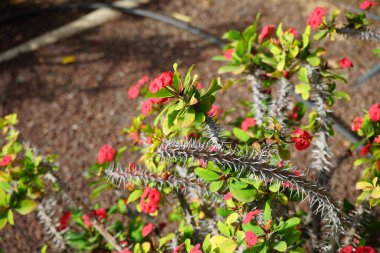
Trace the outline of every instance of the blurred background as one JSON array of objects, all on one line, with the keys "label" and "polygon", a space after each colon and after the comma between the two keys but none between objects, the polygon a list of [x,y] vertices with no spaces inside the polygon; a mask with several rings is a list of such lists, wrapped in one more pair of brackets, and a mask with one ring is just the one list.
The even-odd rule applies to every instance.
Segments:
[{"label": "blurred background", "polygon": [[[2,115],[18,113],[20,122],[18,126],[26,139],[43,153],[59,153],[60,176],[69,185],[71,194],[83,199],[89,192],[83,178],[83,174],[88,166],[96,161],[96,154],[101,145],[107,143],[118,146],[129,140],[119,132],[125,127],[129,126],[133,117],[139,114],[141,101],[127,99],[128,88],[145,74],[152,78],[160,72],[170,69],[175,61],[184,72],[192,63],[203,84],[208,84],[222,64],[210,58],[223,52],[218,46],[188,32],[165,23],[143,17],[113,12],[101,12],[91,20],[100,24],[88,29],[84,29],[64,38],[54,37],[54,42],[15,56],[8,52],[32,39],[77,20],[96,10],[90,8],[94,0],[79,1],[65,0],[1,0],[0,5],[0,111]],[[356,11],[361,1],[347,0],[315,1],[293,0],[186,0],[150,0],[142,1],[127,0],[129,6],[165,15],[188,23],[219,37],[229,29],[241,30],[253,22],[257,14],[261,13],[261,26],[283,22],[285,28],[294,27],[302,33],[306,25],[307,17],[316,6],[323,6],[329,13],[335,9]],[[335,108],[336,114],[348,127],[355,116],[360,115],[363,109],[367,109],[380,98],[380,87],[377,75],[357,86],[355,82],[377,64],[378,60],[372,52],[377,47],[376,43],[342,39],[337,36],[336,42],[322,41],[328,50],[327,57],[331,66],[336,66],[339,59],[349,56],[355,67],[345,71],[350,84],[338,87],[351,95],[351,102],[338,102]],[[17,225],[0,231],[0,248],[8,252],[31,252],[40,248],[44,242],[41,225],[34,214],[23,217],[19,215]],[[354,202],[357,193],[353,186],[361,173],[351,165],[358,154],[354,154],[335,171],[332,180],[333,196],[341,200],[347,198]],[[239,86],[222,94],[216,104],[226,109],[236,102],[233,98],[248,98],[245,86]],[[332,144],[335,158],[345,155],[352,143],[337,133]],[[375,15],[371,20],[375,29],[379,24]],[[119,4],[123,1],[101,1],[101,3]],[[225,80],[229,76],[221,76]]]}]

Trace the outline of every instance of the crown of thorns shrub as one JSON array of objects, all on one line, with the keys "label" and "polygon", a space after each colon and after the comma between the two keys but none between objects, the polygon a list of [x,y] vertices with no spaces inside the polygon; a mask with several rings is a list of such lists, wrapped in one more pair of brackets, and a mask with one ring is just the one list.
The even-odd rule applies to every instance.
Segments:
[{"label": "crown of thorns shrub", "polygon": [[[213,58],[226,64],[219,69],[219,74],[230,73],[235,77],[223,82],[218,76],[206,88],[197,74],[193,74],[193,65],[183,76],[175,63],[172,70],[163,72],[151,80],[145,75],[128,90],[128,99],[141,98],[141,114],[134,118],[132,126],[122,131],[129,136],[129,144],[117,149],[106,143],[98,152],[97,163],[90,167],[86,177],[92,190],[91,199],[96,200],[103,191],[112,191],[118,200],[111,206],[89,205],[71,197],[64,182],[60,181],[54,156],[42,157],[21,138],[15,127],[18,118],[13,114],[0,119],[2,133],[0,161],[0,230],[8,224],[15,225],[14,212],[25,215],[35,210],[45,230],[45,237],[51,241],[49,245],[59,252],[72,248],[77,252],[205,252],[300,252],[311,251],[334,252],[376,252],[371,246],[366,245],[374,227],[379,224],[370,214],[368,207],[377,207],[380,202],[380,188],[378,180],[380,168],[380,103],[376,103],[363,115],[359,115],[353,120],[352,128],[363,140],[353,145],[353,150],[359,147],[362,157],[355,161],[355,166],[366,164],[362,177],[355,187],[361,191],[355,206],[347,201],[344,206],[330,195],[329,179],[334,167],[329,141],[334,134],[331,116],[336,99],[349,100],[349,95],[337,89],[337,83],[347,83],[339,69],[355,67],[345,54],[332,69],[325,58],[326,49],[318,46],[317,41],[329,36],[332,41],[337,34],[350,38],[379,41],[379,34],[370,30],[364,14],[345,13],[347,24],[339,25],[335,22],[341,11],[334,11],[330,17],[324,8],[318,7],[310,14],[305,31],[301,35],[296,29],[282,25],[266,25],[259,29],[259,18],[242,32],[232,30],[222,35],[228,42],[221,55]],[[216,96],[238,85],[243,85],[252,98],[248,102],[231,98],[224,112],[216,102]],[[298,168],[291,160],[296,152],[300,157],[309,152],[312,162]],[[140,158],[125,164],[118,162],[127,149],[140,153]],[[366,9],[376,6],[376,2],[364,0],[359,7]],[[241,109],[234,112],[234,108],[239,102]],[[48,251],[47,245],[43,245],[42,252]],[[308,110],[305,100],[312,106]]]}]

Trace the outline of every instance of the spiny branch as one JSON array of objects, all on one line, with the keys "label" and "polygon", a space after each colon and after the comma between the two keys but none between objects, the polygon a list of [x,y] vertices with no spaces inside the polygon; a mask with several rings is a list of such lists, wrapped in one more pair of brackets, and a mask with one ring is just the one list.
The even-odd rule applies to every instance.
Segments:
[{"label": "spiny branch", "polygon": [[[173,175],[168,172],[167,173],[157,174],[141,167],[141,166],[132,168],[134,169],[127,168],[123,169],[121,166],[117,166],[111,165],[104,172],[108,179],[115,185],[119,187],[126,184],[131,181],[134,182],[140,182],[144,187],[151,183],[158,187],[162,187],[167,186],[174,189],[178,192],[195,191],[199,195],[204,195],[205,193],[209,196],[215,196],[209,190],[207,184],[201,181],[194,176],[194,174],[186,175],[186,177],[182,177],[177,175]],[[218,193],[216,197],[222,198]]]},{"label": "spiny branch", "polygon": [[222,149],[223,147],[223,142],[220,136],[220,131],[221,129],[217,126],[215,122],[210,116],[206,116],[205,125],[205,130],[210,140],[217,149]]},{"label": "spiny branch", "polygon": [[248,74],[247,79],[250,84],[252,89],[253,103],[255,118],[256,121],[258,125],[262,125],[264,120],[264,114],[263,101],[265,100],[265,96],[260,90],[260,86],[261,88],[259,81],[255,75],[249,75]]},{"label": "spiny branch", "polygon": [[284,113],[287,109],[288,105],[289,98],[288,98],[291,88],[291,86],[288,80],[284,78],[282,78],[277,81],[278,85],[279,85],[278,96],[276,99],[272,104],[271,111],[270,109],[269,116],[272,117],[276,117],[279,123],[283,125],[284,117]]},{"label": "spiny branch", "polygon": [[252,152],[249,154],[244,155],[242,150],[232,150],[224,152],[212,150],[207,144],[201,143],[195,140],[185,142],[181,142],[174,140],[167,140],[162,143],[157,152],[165,158],[180,160],[186,160],[189,158],[196,160],[204,159],[215,163],[221,166],[229,168],[241,173],[261,179],[264,182],[269,182],[276,181],[281,184],[287,182],[293,185],[291,192],[294,190],[305,199],[309,199],[311,207],[316,207],[315,212],[325,217],[330,224],[333,231],[339,231],[344,229],[345,221],[344,215],[340,208],[325,189],[311,182],[307,181],[304,177],[295,175],[292,171],[279,168],[268,163],[271,156],[269,149],[264,149],[258,153]]},{"label": "spiny branch", "polygon": [[367,41],[371,41],[380,42],[380,34],[377,32],[372,31],[368,29],[355,29],[351,27],[347,26],[339,28],[335,29],[337,33],[349,38],[351,37],[357,39],[365,40]]}]

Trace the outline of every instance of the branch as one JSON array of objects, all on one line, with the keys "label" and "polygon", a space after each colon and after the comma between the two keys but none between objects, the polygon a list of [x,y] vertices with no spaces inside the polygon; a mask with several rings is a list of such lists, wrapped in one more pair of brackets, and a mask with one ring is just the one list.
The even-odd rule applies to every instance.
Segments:
[{"label": "branch", "polygon": [[220,150],[221,149],[223,148],[223,142],[220,136],[220,127],[217,126],[215,122],[211,117],[207,116],[206,115],[205,126],[205,130],[210,140],[216,148]]},{"label": "branch", "polygon": [[380,34],[376,32],[372,31],[368,29],[367,30],[363,29],[356,29],[346,26],[345,27],[339,28],[336,29],[336,32],[348,38],[353,37],[351,38],[359,39],[363,40],[370,41],[380,42]]},{"label": "branch", "polygon": [[93,220],[92,222],[93,226],[103,237],[108,243],[110,243],[113,248],[118,251],[122,251],[122,248],[120,247],[112,236],[102,225],[97,223],[97,221]]},{"label": "branch", "polygon": [[264,120],[264,112],[263,103],[265,99],[265,95],[260,91],[260,86],[261,88],[259,81],[255,75],[252,74],[247,76],[247,79],[251,86],[252,90],[252,95],[255,119],[258,125],[262,125]]},{"label": "branch", "polygon": [[244,173],[248,176],[258,178],[264,182],[271,182],[276,181],[281,184],[287,182],[292,184],[291,195],[294,190],[305,199],[309,199],[311,208],[316,206],[315,213],[320,213],[331,225],[331,229],[335,232],[344,230],[345,220],[344,215],[337,203],[332,198],[326,190],[318,185],[308,181],[304,177],[295,175],[292,171],[279,168],[269,164],[271,155],[268,149],[264,148],[258,154],[253,151],[249,154],[244,155],[242,151],[237,149],[224,152],[218,151],[214,151],[207,145],[194,140],[192,141],[182,142],[174,140],[166,140],[159,147],[158,152],[162,157],[166,158],[186,161],[189,157],[196,161],[202,159],[212,161],[217,164],[234,170],[238,172]]}]

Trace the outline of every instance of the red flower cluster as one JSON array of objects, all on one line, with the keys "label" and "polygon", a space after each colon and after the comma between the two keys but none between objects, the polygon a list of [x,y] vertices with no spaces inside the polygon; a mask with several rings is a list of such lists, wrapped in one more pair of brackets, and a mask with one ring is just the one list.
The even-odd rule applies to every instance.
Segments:
[{"label": "red flower cluster", "polygon": [[150,98],[143,102],[143,103],[141,107],[142,113],[146,116],[150,113],[153,107],[153,104],[158,104],[163,103],[169,100],[167,99],[169,98]]},{"label": "red flower cluster", "polygon": [[101,147],[98,153],[97,160],[99,164],[102,164],[106,162],[112,162],[117,152],[111,145],[106,144]]},{"label": "red flower cluster", "polygon": [[[355,253],[375,253],[375,251],[372,247],[368,246],[359,246],[355,251]],[[349,245],[342,248],[341,247],[340,253],[353,253],[353,251],[354,247],[351,245]]]},{"label": "red flower cluster", "polygon": [[68,226],[68,222],[71,216],[71,211],[68,211],[66,212],[60,217],[59,222],[57,228],[58,231],[61,231],[67,228]]},{"label": "red flower cluster", "polygon": [[154,94],[158,92],[161,88],[171,85],[173,82],[173,73],[169,71],[159,74],[150,84],[149,87],[149,91]]},{"label": "red flower cluster", "polygon": [[139,79],[137,83],[129,88],[128,93],[128,98],[130,99],[134,99],[138,97],[140,93],[140,88],[145,85],[145,84],[149,82],[149,77],[145,75],[140,79]]},{"label": "red flower cluster", "polygon": [[148,186],[149,187],[146,187],[143,193],[140,198],[140,205],[142,212],[149,213],[153,213],[157,210],[159,202],[160,202],[160,192],[156,189],[152,188]]},{"label": "red flower cluster", "polygon": [[181,244],[174,249],[173,253],[179,253],[182,248],[184,245],[184,243]]},{"label": "red flower cluster", "polygon": [[309,147],[310,146],[311,138],[310,134],[306,131],[299,128],[292,133],[291,141],[292,140],[295,144],[295,146],[297,150],[303,150]]},{"label": "red flower cluster", "polygon": [[273,25],[267,25],[263,27],[259,35],[259,37],[258,41],[261,42],[263,39],[268,38],[271,36],[275,29],[275,26]]},{"label": "red flower cluster", "polygon": [[371,146],[371,144],[369,143],[365,145],[361,148],[360,153],[362,156],[367,156],[369,152],[369,150]]},{"label": "red flower cluster", "polygon": [[295,106],[292,111],[289,115],[289,119],[290,118],[294,120],[296,120],[299,118],[299,114],[298,112],[302,109],[298,106]]},{"label": "red flower cluster", "polygon": [[154,224],[150,223],[149,223],[145,225],[142,230],[142,236],[145,237],[151,233],[154,228]]},{"label": "red flower cluster", "polygon": [[353,65],[351,61],[350,62],[349,58],[345,57],[346,58],[341,59],[338,63],[341,68],[349,68],[353,67]]},{"label": "red flower cluster", "polygon": [[241,129],[244,131],[248,131],[249,128],[255,126],[256,124],[256,120],[253,118],[246,118],[241,124]]},{"label": "red flower cluster", "polygon": [[311,28],[316,29],[318,29],[319,25],[321,24],[326,13],[325,9],[322,7],[318,7],[314,9],[314,10],[311,14],[308,19],[307,24],[311,26]]},{"label": "red flower cluster", "polygon": [[87,217],[87,215],[82,215],[82,221],[83,221],[85,226],[87,227],[91,227],[92,225],[91,219],[95,218],[100,222],[101,222],[107,218],[107,212],[105,209],[101,208],[98,208],[100,209],[90,211],[90,213]]},{"label": "red flower cluster", "polygon": [[370,121],[376,122],[380,121],[380,103],[376,103],[370,107],[369,112],[369,118],[372,120]]},{"label": "red flower cluster", "polygon": [[352,132],[353,131],[357,131],[362,128],[363,120],[363,118],[359,117],[355,117],[351,125]]},{"label": "red flower cluster", "polygon": [[376,6],[379,4],[373,1],[367,0],[363,0],[365,1],[360,4],[360,9],[365,10],[369,9],[372,6]]},{"label": "red flower cluster", "polygon": [[258,239],[257,235],[255,234],[251,231],[246,231],[245,233],[246,243],[249,249],[250,248],[251,250],[252,246],[253,246],[257,243]]},{"label": "red flower cluster", "polygon": [[228,192],[228,193],[224,195],[224,200],[226,201],[232,199],[232,197],[233,197],[231,192]]},{"label": "red flower cluster", "polygon": [[231,48],[231,49],[226,50],[224,53],[224,58],[227,60],[229,60],[233,58],[233,54],[235,50]]},{"label": "red flower cluster", "polygon": [[10,164],[13,160],[11,156],[9,155],[5,155],[5,157],[4,155],[0,161],[0,166],[6,166]]}]

